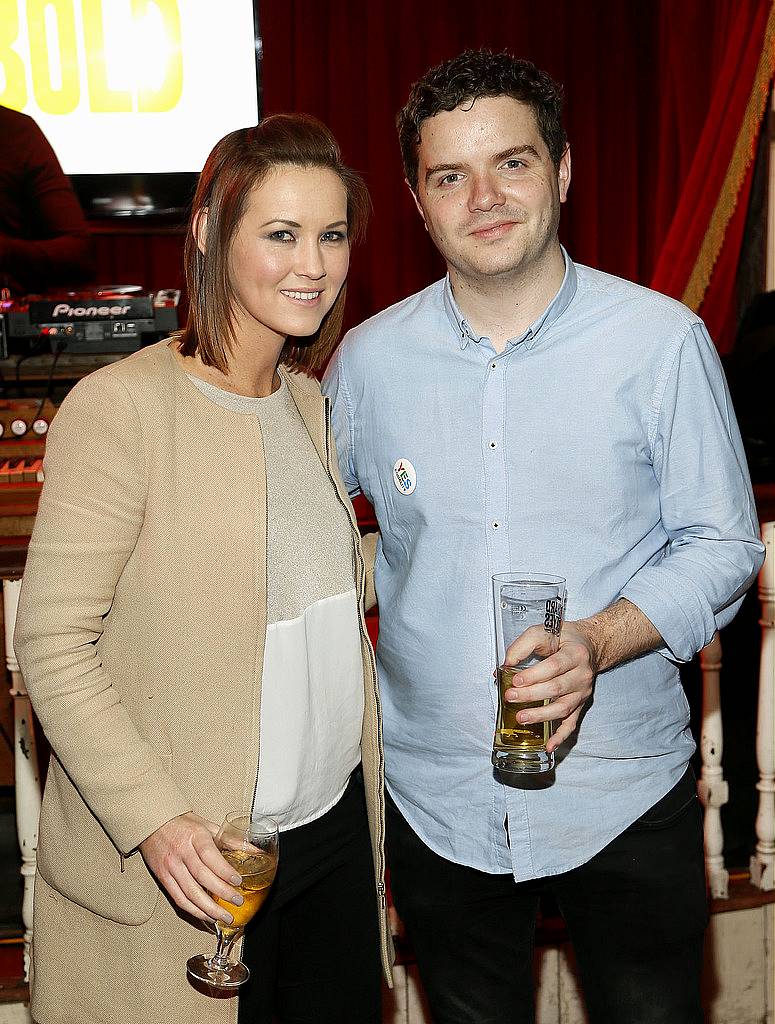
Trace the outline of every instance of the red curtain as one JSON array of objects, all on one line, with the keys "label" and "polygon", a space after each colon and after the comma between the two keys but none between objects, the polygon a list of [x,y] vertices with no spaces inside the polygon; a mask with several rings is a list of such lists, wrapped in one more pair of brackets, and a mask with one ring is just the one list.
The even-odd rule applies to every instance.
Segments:
[{"label": "red curtain", "polygon": [[[720,4],[715,34],[708,52],[712,55],[711,92],[692,112],[692,128],[697,140],[683,160],[680,191],[665,204],[675,210],[660,249],[651,285],[686,301],[692,308],[699,309],[722,351],[732,348],[735,324],[734,285],[753,173],[753,160],[775,60],[775,4],[736,0],[733,5]],[[670,61],[672,94],[690,94],[694,76],[687,76],[685,63],[678,59]]]},{"label": "red curtain", "polygon": [[[350,280],[348,321],[354,323],[439,277],[444,267],[423,231],[403,181],[393,119],[414,80],[430,66],[468,47],[506,48],[537,63],[566,85],[568,133],[572,144],[574,178],[560,233],[575,260],[657,287],[680,298],[692,274],[725,177],[764,43],[770,0],[688,0],[633,3],[622,0],[557,0],[551,5],[481,0],[476,4],[407,0],[329,0],[262,0],[260,11],[264,51],[264,112],[303,110],[320,116],[337,135],[347,160],[365,175],[374,202],[374,216],[367,244],[355,256]],[[750,177],[745,175],[731,202],[739,197],[702,309],[728,348],[736,268]]]}]

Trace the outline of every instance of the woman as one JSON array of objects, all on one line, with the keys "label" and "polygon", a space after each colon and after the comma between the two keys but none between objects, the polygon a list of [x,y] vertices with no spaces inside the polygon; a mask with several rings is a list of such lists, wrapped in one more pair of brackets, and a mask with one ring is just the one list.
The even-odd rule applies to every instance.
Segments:
[{"label": "woman", "polygon": [[280,867],[275,887],[242,951],[253,976],[240,997],[240,1020],[251,1024],[278,1019],[356,1024],[379,1020],[379,967],[391,963],[384,913],[382,764],[375,671],[361,613],[368,578],[351,507],[339,478],[326,407],[310,371],[323,366],[339,335],[351,243],[363,231],[369,204],[363,181],[342,165],[336,142],[324,126],[310,117],[282,114],[223,138],[209,156],[196,192],[185,256],[191,307],[186,330],[83,379],[63,402],[47,441],[45,484],[25,573],[15,644],[33,703],[53,749],[41,816],[35,907],[33,1013],[39,1024],[236,1021],[237,999],[213,999],[186,982],[185,960],[212,947],[213,939],[193,923],[231,918],[209,895],[235,898],[233,871],[216,849],[212,837],[227,811],[253,806],[280,821]]}]

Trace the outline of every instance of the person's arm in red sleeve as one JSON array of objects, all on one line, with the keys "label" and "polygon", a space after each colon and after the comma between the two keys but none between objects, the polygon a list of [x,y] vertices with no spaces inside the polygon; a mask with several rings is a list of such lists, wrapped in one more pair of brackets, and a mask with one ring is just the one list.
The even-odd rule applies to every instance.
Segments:
[{"label": "person's arm in red sleeve", "polygon": [[22,229],[19,237],[6,232],[0,232],[0,272],[7,276],[24,290],[37,291],[54,284],[77,284],[93,279],[95,268],[93,247],[87,223],[76,196],[44,134],[32,119],[25,118],[20,131],[13,133],[13,159],[19,169],[20,180],[17,194],[20,205],[16,218]]}]

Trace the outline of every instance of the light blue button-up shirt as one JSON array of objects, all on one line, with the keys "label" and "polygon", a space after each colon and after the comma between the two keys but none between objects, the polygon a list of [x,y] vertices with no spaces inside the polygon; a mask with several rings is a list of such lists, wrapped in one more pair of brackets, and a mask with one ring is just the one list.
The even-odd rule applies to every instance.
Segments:
[{"label": "light blue button-up shirt", "polygon": [[[677,662],[688,660],[732,617],[763,559],[745,459],[718,357],[701,321],[680,303],[625,281],[573,263],[566,255],[564,283],[544,313],[500,354],[465,322],[445,278],[349,331],[327,372],[323,389],[329,394],[343,477],[351,493],[363,492],[375,509],[381,533],[374,573],[381,617],[377,657],[383,704],[386,777],[389,791],[408,822],[429,847],[448,860],[520,880],[559,873],[586,862],[672,788],[684,771],[694,748]],[[532,570],[567,577],[567,619],[590,616],[623,596],[638,606],[659,630],[666,647],[600,674],[576,734],[558,750],[556,771],[541,779],[501,776],[490,764],[497,701],[490,577],[509,570]]]}]

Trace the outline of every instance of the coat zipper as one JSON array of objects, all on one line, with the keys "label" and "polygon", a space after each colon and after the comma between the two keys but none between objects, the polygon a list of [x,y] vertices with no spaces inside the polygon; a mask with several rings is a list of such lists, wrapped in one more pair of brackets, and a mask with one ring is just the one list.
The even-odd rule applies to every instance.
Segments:
[{"label": "coat zipper", "polygon": [[[259,733],[257,738],[258,754],[256,762],[253,791],[249,810],[254,808],[259,778],[260,764],[260,724],[261,694],[259,690],[259,701],[257,711],[256,720],[259,724]],[[265,533],[264,540],[264,579],[267,580],[266,563],[268,552],[266,532],[268,525],[268,483],[265,483],[264,529]],[[266,481],[266,455],[260,423],[256,416],[256,423],[258,427],[258,440],[264,467],[264,476]],[[256,647],[256,655],[254,665],[254,688],[257,680],[258,647]],[[266,627],[264,633],[264,646],[266,643]]]}]

